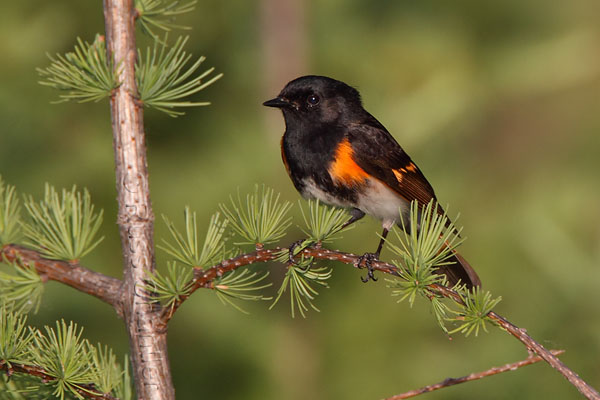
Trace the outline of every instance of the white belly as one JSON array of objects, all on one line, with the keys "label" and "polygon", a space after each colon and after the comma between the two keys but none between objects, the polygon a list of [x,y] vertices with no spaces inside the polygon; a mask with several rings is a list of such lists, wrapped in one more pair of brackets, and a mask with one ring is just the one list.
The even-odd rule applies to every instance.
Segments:
[{"label": "white belly", "polygon": [[376,180],[369,181],[369,189],[360,194],[358,198],[358,203],[356,207],[367,214],[382,221],[384,228],[389,229],[395,224],[400,222],[400,212],[402,212],[404,220],[408,221],[409,210],[410,206],[408,202],[383,183]]},{"label": "white belly", "polygon": [[384,228],[389,229],[395,224],[400,222],[400,212],[402,212],[404,220],[408,221],[409,212],[410,206],[408,202],[384,184],[377,180],[369,180],[367,189],[363,190],[359,195],[356,204],[351,204],[343,203],[320,188],[311,180],[305,182],[303,195],[308,198],[316,198],[323,202],[334,206],[343,207],[354,207],[375,218],[381,220]]}]

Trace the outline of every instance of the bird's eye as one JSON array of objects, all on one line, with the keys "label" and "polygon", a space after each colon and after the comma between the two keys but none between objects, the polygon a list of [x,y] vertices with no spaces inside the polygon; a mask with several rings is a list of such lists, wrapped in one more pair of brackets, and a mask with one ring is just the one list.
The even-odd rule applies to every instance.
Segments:
[{"label": "bird's eye", "polygon": [[312,94],[307,97],[307,102],[310,106],[314,106],[318,104],[320,100],[318,96],[316,94]]}]

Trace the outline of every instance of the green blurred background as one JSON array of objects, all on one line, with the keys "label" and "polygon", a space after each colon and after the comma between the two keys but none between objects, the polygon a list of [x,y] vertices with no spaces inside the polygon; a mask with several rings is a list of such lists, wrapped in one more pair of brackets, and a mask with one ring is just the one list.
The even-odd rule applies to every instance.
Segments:
[{"label": "green blurred background", "polygon": [[[183,206],[190,205],[204,222],[235,190],[249,191],[255,183],[266,183],[294,203],[298,198],[280,162],[279,139],[284,127],[280,113],[260,106],[294,77],[308,73],[328,75],[357,86],[367,107],[394,135],[430,179],[441,202],[450,204],[451,213],[459,212],[467,241],[461,251],[478,270],[486,289],[504,298],[496,310],[548,347],[567,349],[562,359],[592,385],[600,387],[600,269],[600,187],[598,179],[600,164],[600,4],[597,0],[547,1],[377,1],[369,0],[287,1],[207,0],[179,22],[193,27],[188,49],[226,76],[193,99],[213,101],[210,107],[190,109],[185,117],[174,119],[152,109],[146,112],[150,174],[157,238],[167,237],[160,215],[164,213],[181,223]],[[478,337],[444,336],[423,300],[410,309],[407,304],[396,304],[384,282],[361,284],[357,270],[336,264],[330,289],[323,290],[317,301],[322,313],[312,312],[307,319],[291,319],[286,302],[267,312],[268,304],[245,304],[249,317],[221,304],[212,292],[197,292],[176,315],[169,329],[170,357],[178,399],[375,399],[527,357],[522,345],[498,328]],[[116,277],[121,275],[109,109],[107,102],[51,105],[59,93],[37,84],[36,68],[49,64],[45,54],[71,51],[77,36],[89,41],[104,30],[101,1],[57,0],[6,2],[2,5],[0,82],[0,174],[21,192],[41,196],[46,181],[58,187],[86,186],[105,213],[104,242],[83,264]],[[431,399],[579,399],[577,391],[547,365],[541,364],[424,396]],[[55,283],[49,283],[40,312],[30,320],[39,326],[63,317],[85,326],[87,338],[109,344],[120,354],[127,352],[127,337],[122,323],[106,305]],[[377,243],[378,222],[365,220],[333,247],[355,252],[372,251]],[[296,228],[283,241],[284,245],[302,237]],[[273,265],[271,277],[279,283],[282,269]],[[158,251],[158,264],[164,267],[166,256]]]}]

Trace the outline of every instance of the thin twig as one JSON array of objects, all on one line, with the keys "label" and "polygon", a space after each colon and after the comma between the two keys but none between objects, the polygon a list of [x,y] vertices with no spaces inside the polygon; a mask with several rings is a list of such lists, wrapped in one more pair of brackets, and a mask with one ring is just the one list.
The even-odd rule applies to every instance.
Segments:
[{"label": "thin twig", "polygon": [[[6,371],[8,377],[12,376],[13,373],[21,373],[40,378],[44,383],[56,381],[57,378],[49,374],[42,368],[38,366],[15,363],[10,363],[10,365],[4,361],[0,361],[0,370]],[[91,384],[81,384],[75,387],[76,392],[83,397],[94,400],[119,400],[110,394],[100,392],[94,384],[90,383]]]},{"label": "thin twig", "polygon": [[[488,314],[489,318],[495,322],[547,362],[560,373],[588,399],[600,400],[600,394],[550,352],[528,335],[525,330],[518,327],[493,311]],[[247,265],[274,260],[283,251],[287,250],[287,248],[278,247],[273,249],[261,249],[229,259],[207,269],[195,268],[191,294],[197,289],[211,286],[212,281],[226,273]],[[296,257],[311,257],[321,260],[329,260],[351,265],[357,268],[364,267],[358,264],[360,257],[355,254],[321,248],[313,248],[309,247],[300,252]],[[462,304],[460,296],[452,290],[441,285],[434,284],[429,287],[435,293]],[[371,264],[374,270],[393,275],[398,276],[398,268],[391,264],[380,261],[375,261]],[[162,316],[162,322],[165,326],[174,313],[190,295],[179,298],[168,311],[164,310]]]},{"label": "thin twig", "polygon": [[122,281],[116,278],[110,277],[101,273],[90,270],[78,264],[44,258],[37,252],[18,245],[10,244],[0,247],[0,260],[4,260],[9,263],[15,263],[22,267],[27,266],[34,267],[39,275],[45,279],[61,282],[78,290],[96,297],[114,307],[118,314],[122,317],[121,301]]},{"label": "thin twig", "polygon": [[588,399],[600,400],[600,394],[592,387],[583,380],[554,355],[551,353],[527,334],[525,329],[520,328],[509,322],[503,317],[492,311],[487,316],[498,324],[505,330],[527,346],[529,349],[537,354],[557,370]]},{"label": "thin twig", "polygon": [[[425,386],[421,388],[396,395],[390,397],[384,400],[399,400],[417,396],[426,393],[462,383],[480,379],[490,376],[513,370],[542,361],[543,359],[539,356],[530,355],[527,359],[497,367],[493,367],[487,370],[471,374],[457,378],[448,378],[441,382],[431,385]],[[550,350],[551,354],[557,356],[565,352],[563,350]]]}]

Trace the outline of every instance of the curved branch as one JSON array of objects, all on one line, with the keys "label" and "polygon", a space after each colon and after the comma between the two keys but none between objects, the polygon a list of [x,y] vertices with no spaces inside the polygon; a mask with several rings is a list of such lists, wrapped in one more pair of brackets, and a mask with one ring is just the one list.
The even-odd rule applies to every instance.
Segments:
[{"label": "curved branch", "polygon": [[[441,382],[414,390],[409,391],[404,393],[392,396],[384,400],[399,400],[417,396],[426,393],[462,383],[480,379],[490,376],[513,370],[542,361],[542,357],[530,355],[527,359],[499,367],[493,367],[485,371],[474,373],[458,378],[448,378]],[[550,350],[551,353],[556,356],[564,353],[564,350]]]},{"label": "curved branch", "polygon": [[[10,365],[3,361],[0,361],[0,370],[6,371],[8,377],[12,376],[15,373],[22,373],[40,378],[44,384],[46,383],[54,381],[58,378],[48,374],[43,368],[37,366],[15,363],[10,363]],[[75,388],[76,392],[83,397],[94,400],[119,400],[108,393],[102,393],[97,389],[95,385],[90,383],[91,384],[82,384]]]},{"label": "curved branch", "polygon": [[[525,330],[518,327],[493,311],[488,314],[489,318],[495,322],[521,342],[529,349],[537,354],[560,373],[588,399],[600,400],[600,395],[597,391],[570,369],[549,351],[528,335]],[[271,261],[277,258],[282,251],[287,251],[287,248],[278,247],[273,249],[261,249],[226,260],[208,269],[194,268],[194,277],[190,294],[200,288],[210,288],[214,279],[241,267],[257,263]],[[336,261],[359,268],[364,267],[358,264],[361,257],[355,254],[321,248],[313,248],[309,247],[300,252],[296,257],[312,257],[319,260]],[[441,285],[435,284],[428,287],[435,293],[462,304],[460,296],[454,291]],[[397,276],[399,275],[398,268],[391,264],[381,261],[373,261],[372,265],[373,269],[380,272]],[[168,309],[163,310],[162,322],[164,328],[176,310],[189,296],[183,296]]]},{"label": "curved branch", "polygon": [[110,277],[101,273],[90,270],[78,264],[57,260],[52,260],[44,258],[36,251],[13,244],[9,244],[0,247],[0,258],[10,263],[15,263],[20,266],[27,266],[34,267],[44,281],[51,280],[58,281],[97,298],[113,306],[119,315],[122,316],[121,294],[122,290],[122,281],[116,278]]}]

